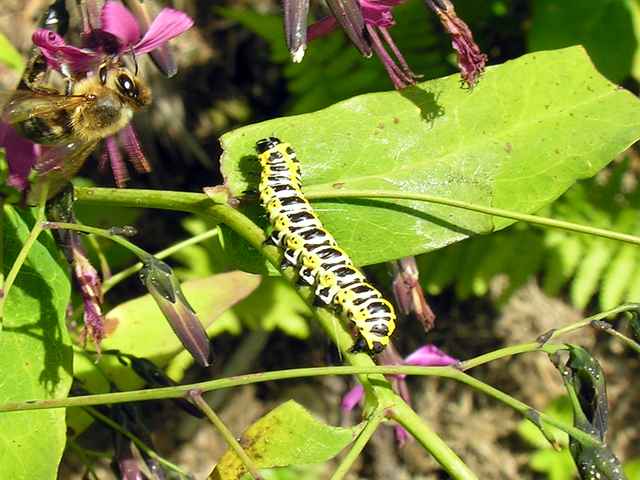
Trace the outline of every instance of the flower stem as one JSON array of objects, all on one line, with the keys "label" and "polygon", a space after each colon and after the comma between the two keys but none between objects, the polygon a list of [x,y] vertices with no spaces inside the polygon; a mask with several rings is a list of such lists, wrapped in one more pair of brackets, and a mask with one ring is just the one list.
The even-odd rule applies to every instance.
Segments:
[{"label": "flower stem", "polygon": [[395,406],[392,411],[391,416],[395,420],[414,436],[419,443],[426,449],[429,450],[434,457],[447,471],[454,479],[473,480],[477,480],[477,476],[463,463],[450,464],[449,461],[453,452],[448,445],[441,440],[428,426],[420,416],[406,403],[402,402]]},{"label": "flower stem", "polygon": [[88,233],[107,238],[123,246],[128,249],[142,260],[143,260],[151,256],[148,252],[138,247],[121,236],[113,234],[107,230],[75,223],[55,222],[45,222],[42,227],[49,229],[62,229],[71,230]]},{"label": "flower stem", "polygon": [[[217,235],[219,231],[217,227],[216,227],[184,240],[154,254],[152,255],[156,258],[161,260],[175,253],[180,250],[192,245],[202,242]],[[104,281],[102,288],[102,293],[105,294],[117,284],[139,271],[143,266],[142,262],[139,262],[111,276],[108,280]]]},{"label": "flower stem", "polygon": [[633,244],[640,245],[640,237],[616,232],[609,230],[533,215],[502,209],[484,206],[427,194],[384,190],[320,190],[314,191],[310,189],[305,196],[310,200],[353,198],[379,198],[400,199],[421,201],[463,209],[524,222],[539,226],[556,228],[568,231],[592,235]]},{"label": "flower stem", "polygon": [[385,417],[385,412],[381,409],[376,409],[367,420],[365,426],[356,439],[351,448],[331,477],[331,480],[339,480],[343,479],[366,445],[371,437]]},{"label": "flower stem", "polygon": [[107,416],[102,414],[98,410],[91,407],[84,407],[90,415],[106,425],[130,439],[139,449],[168,468],[184,477],[190,478],[188,472],[185,471],[178,466],[158,455],[154,450],[147,445],[135,435]]},{"label": "flower stem", "polygon": [[48,191],[48,184],[44,184],[41,191],[41,195],[39,201],[36,211],[35,221],[34,225],[21,249],[6,278],[0,298],[0,331],[2,327],[4,315],[4,309],[9,292],[19,272],[27,258],[29,253],[43,229],[42,224],[46,217],[45,210],[46,202]]},{"label": "flower stem", "polygon": [[210,421],[226,442],[229,447],[234,451],[252,477],[256,480],[260,480],[262,478],[258,472],[257,468],[251,459],[242,447],[233,434],[203,398],[200,390],[190,390],[189,395]]}]

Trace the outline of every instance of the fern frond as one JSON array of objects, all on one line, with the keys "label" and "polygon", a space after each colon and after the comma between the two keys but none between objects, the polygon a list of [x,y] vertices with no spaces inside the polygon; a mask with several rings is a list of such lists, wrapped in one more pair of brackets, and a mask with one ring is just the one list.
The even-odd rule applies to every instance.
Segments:
[{"label": "fern frond", "polygon": [[[626,301],[640,301],[640,251],[637,246],[618,243],[614,241],[555,230],[542,230],[537,227],[516,224],[508,229],[486,237],[476,237],[438,251],[418,257],[423,285],[428,293],[435,294],[452,285],[458,298],[491,294],[499,302],[507,299],[511,293],[534,275],[540,276],[545,293],[556,295],[567,287],[570,300],[578,308],[586,308],[596,296],[601,309],[609,309]],[[542,213],[558,219],[597,226],[631,234],[640,234],[640,189],[627,160],[620,162],[597,177],[579,182]],[[501,288],[490,288],[499,276],[504,277]]]}]

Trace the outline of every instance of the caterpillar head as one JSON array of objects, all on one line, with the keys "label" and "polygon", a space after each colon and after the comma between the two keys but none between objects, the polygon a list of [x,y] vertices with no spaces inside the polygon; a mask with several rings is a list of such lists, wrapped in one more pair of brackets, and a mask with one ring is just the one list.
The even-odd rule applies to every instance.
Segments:
[{"label": "caterpillar head", "polygon": [[269,137],[264,139],[259,140],[256,144],[256,150],[258,154],[264,153],[274,148],[282,142],[276,137]]}]

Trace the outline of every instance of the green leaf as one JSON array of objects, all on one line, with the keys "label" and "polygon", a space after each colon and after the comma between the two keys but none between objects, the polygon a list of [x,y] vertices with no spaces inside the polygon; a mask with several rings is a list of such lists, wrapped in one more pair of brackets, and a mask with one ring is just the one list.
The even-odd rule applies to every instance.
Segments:
[{"label": "green leaf", "polygon": [[600,291],[600,305],[603,310],[608,310],[613,308],[622,303],[625,293],[626,293],[633,278],[632,275],[638,262],[638,245],[625,244],[620,249],[607,270],[603,278],[602,287]]},{"label": "green leaf", "polygon": [[[640,136],[640,105],[633,95],[612,84],[597,73],[583,49],[577,48],[531,54],[489,69],[472,92],[460,89],[458,75],[427,82],[403,91],[362,95],[311,114],[280,118],[238,129],[223,136],[222,170],[233,195],[240,196],[256,184],[258,168],[253,149],[257,139],[275,135],[296,147],[301,163],[306,193],[369,189],[426,193],[468,202],[525,212],[535,212],[555,199],[578,179],[592,175]],[[510,225],[512,221],[422,202],[364,199],[315,202],[320,218],[358,265],[370,264],[433,250],[478,233],[484,233]]]},{"label": "green leaf", "polygon": [[612,250],[615,246],[610,242],[599,239],[592,243],[590,248],[577,269],[576,276],[571,286],[570,294],[572,303],[578,308],[583,309],[587,306],[591,298],[597,290],[602,273],[608,265],[611,259]]},{"label": "green leaf", "polygon": [[[264,468],[325,462],[334,457],[346,446],[353,441],[364,425],[348,428],[332,427],[316,419],[305,409],[294,401],[290,400],[275,409],[257,421],[244,432],[240,443],[258,468]],[[228,450],[220,460],[209,477],[214,480],[219,479],[231,480],[241,478],[246,471],[243,464],[233,451]]]},{"label": "green leaf", "polygon": [[[119,305],[106,314],[105,326],[108,334],[102,344],[103,350],[116,349],[124,353],[151,360],[158,366],[163,367],[174,357],[184,349],[150,294],[145,295]],[[201,279],[184,282],[182,286],[183,291],[210,336],[218,330],[217,319],[223,312],[246,297],[257,288],[261,277],[238,271],[234,271]],[[99,366],[103,373],[122,390],[137,388],[143,383],[129,368],[123,366],[114,356],[104,355],[100,361]],[[77,370],[75,375],[85,383],[98,372],[92,368],[88,370]]]},{"label": "green leaf", "polygon": [[[22,401],[34,399],[66,398],[72,379],[72,357],[71,344],[65,321],[71,291],[66,262],[61,256],[50,234],[42,233],[30,252],[7,297],[3,328],[0,332],[0,368],[2,375],[0,390],[0,403]],[[57,478],[57,469],[66,441],[65,411],[60,409],[0,414],[0,470],[2,478],[21,480],[40,479],[44,480]],[[4,274],[7,274],[33,224],[33,216],[30,210],[18,210],[5,206],[3,220],[4,251],[3,256]]]},{"label": "green leaf", "polygon": [[531,469],[537,472],[545,473],[547,480],[570,480],[575,478],[576,468],[568,449],[564,449],[557,451],[550,449],[539,450],[532,455],[529,462]]},{"label": "green leaf", "polygon": [[629,479],[633,479],[640,478],[640,458],[637,458],[625,463],[623,467],[626,475]]},{"label": "green leaf", "polygon": [[15,71],[21,71],[24,67],[24,61],[22,56],[9,41],[4,34],[0,33],[0,62]]},{"label": "green leaf", "polygon": [[[519,435],[531,445],[539,449],[550,449],[551,446],[541,431],[532,421],[524,419],[520,422],[517,430]],[[544,413],[556,419],[569,424],[572,420],[572,407],[568,396],[564,395],[553,400],[544,411]],[[559,441],[560,445],[568,446],[568,435],[561,430],[551,425],[545,424],[545,429]]]},{"label": "green leaf", "polygon": [[[613,81],[620,81],[631,74],[637,77],[638,71],[638,42],[640,38],[640,7],[636,0],[534,0],[533,18],[528,40],[530,50],[546,50],[581,44],[586,48],[599,70]],[[610,49],[615,44],[615,55]]]},{"label": "green leaf", "polygon": [[234,313],[240,317],[245,324],[252,328],[260,328],[268,331],[272,331],[278,328],[288,335],[302,339],[309,337],[309,327],[306,319],[311,315],[309,308],[299,296],[289,283],[282,279],[269,277],[264,279],[254,294],[250,296],[234,308]]}]

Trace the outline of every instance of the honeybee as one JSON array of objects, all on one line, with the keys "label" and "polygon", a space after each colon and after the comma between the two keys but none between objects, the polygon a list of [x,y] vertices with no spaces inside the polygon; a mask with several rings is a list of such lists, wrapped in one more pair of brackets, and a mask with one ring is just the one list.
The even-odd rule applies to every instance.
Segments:
[{"label": "honeybee", "polygon": [[115,134],[129,123],[134,113],[149,105],[151,101],[151,90],[138,76],[116,59],[109,59],[102,63],[94,74],[68,84],[68,91],[64,94],[49,88],[28,88],[2,94],[4,101],[1,119],[12,125],[18,133],[32,141],[43,146],[41,155],[34,167],[37,173],[37,180],[32,187],[27,200],[30,203],[39,198],[39,190],[46,183],[48,187],[48,197],[55,195],[76,173],[101,140]]}]

